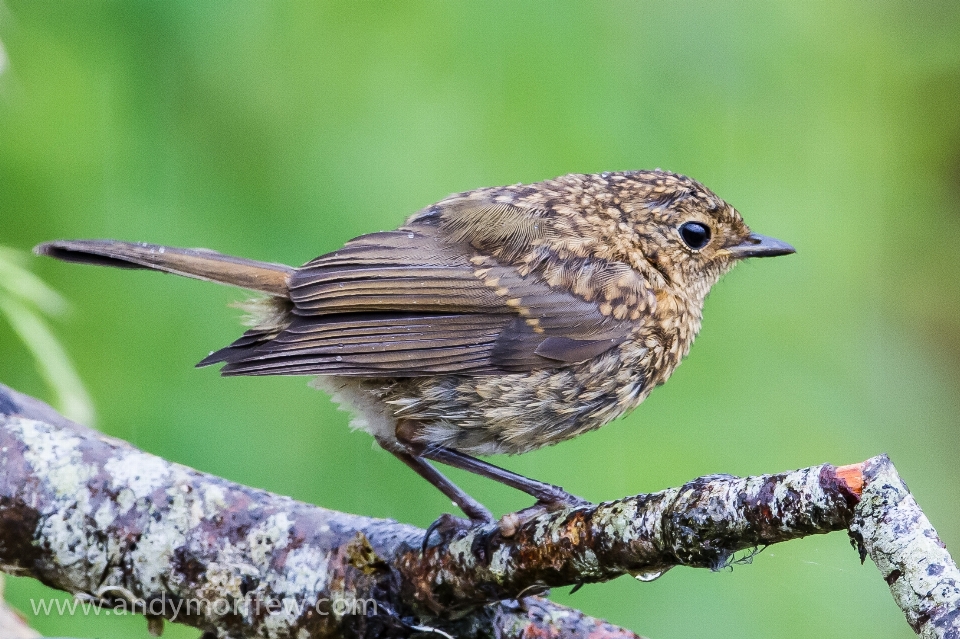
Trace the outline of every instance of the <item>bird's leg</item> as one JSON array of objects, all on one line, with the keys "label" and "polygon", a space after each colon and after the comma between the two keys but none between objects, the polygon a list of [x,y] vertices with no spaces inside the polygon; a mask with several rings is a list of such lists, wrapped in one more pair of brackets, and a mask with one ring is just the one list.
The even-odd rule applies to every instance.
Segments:
[{"label": "bird's leg", "polygon": [[378,443],[401,461],[434,486],[457,505],[470,520],[463,520],[447,513],[443,514],[429,526],[422,541],[421,551],[425,553],[431,536],[435,531],[443,538],[455,537],[476,526],[491,523],[494,519],[490,511],[437,470],[423,458],[402,448],[395,443],[383,442],[378,439]]},{"label": "bird's leg", "polygon": [[427,444],[417,440],[418,423],[408,420],[399,420],[395,433],[399,443],[407,448],[413,455],[435,461],[491,479],[526,493],[536,498],[539,506],[543,506],[550,510],[590,503],[565,491],[561,487],[534,480],[449,448]]},{"label": "bird's leg", "polygon": [[590,504],[589,502],[567,492],[558,486],[534,480],[449,448],[425,446],[420,453],[422,457],[489,478],[526,493],[536,498],[538,502],[549,510]]},{"label": "bird's leg", "polygon": [[388,450],[395,456],[433,485],[456,504],[470,520],[474,524],[481,524],[493,522],[493,517],[490,511],[455,484],[448,478],[437,470],[424,459],[409,452],[390,447]]}]

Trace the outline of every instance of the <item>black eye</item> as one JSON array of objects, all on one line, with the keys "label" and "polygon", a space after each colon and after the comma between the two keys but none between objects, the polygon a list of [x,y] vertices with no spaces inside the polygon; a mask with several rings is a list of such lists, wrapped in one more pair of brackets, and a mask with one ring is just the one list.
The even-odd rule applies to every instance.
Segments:
[{"label": "black eye", "polygon": [[686,222],[679,229],[682,240],[692,249],[697,250],[702,249],[709,241],[711,237],[711,233],[709,227],[697,222]]}]

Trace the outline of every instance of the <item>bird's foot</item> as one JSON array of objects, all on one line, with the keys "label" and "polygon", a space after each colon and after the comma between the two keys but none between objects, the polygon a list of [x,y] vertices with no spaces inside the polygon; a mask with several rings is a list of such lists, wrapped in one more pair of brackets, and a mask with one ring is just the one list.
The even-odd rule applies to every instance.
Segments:
[{"label": "bird's foot", "polygon": [[560,510],[594,505],[590,502],[567,492],[555,486],[555,491],[540,498],[534,505],[516,512],[506,514],[498,520],[498,525],[501,535],[506,538],[512,537],[523,524],[542,515]]},{"label": "bird's foot", "polygon": [[444,513],[429,526],[424,536],[421,547],[421,552],[426,553],[431,537],[436,533],[439,537],[441,545],[463,537],[473,529],[493,522],[492,516],[480,517],[467,519]]},{"label": "bird's foot", "polygon": [[593,505],[592,502],[569,493],[558,487],[554,487],[555,489],[548,494],[539,497],[537,502],[534,507],[541,505],[549,512],[570,508]]}]

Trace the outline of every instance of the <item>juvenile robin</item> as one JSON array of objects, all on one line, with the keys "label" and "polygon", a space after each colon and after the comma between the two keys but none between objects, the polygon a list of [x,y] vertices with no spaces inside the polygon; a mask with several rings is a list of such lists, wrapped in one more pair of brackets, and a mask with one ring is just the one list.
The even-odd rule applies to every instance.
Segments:
[{"label": "juvenile robin", "polygon": [[701,326],[703,301],[713,284],[743,258],[793,254],[791,245],[751,232],[737,211],[701,184],[681,175],[658,170],[569,175],[533,184],[484,188],[453,195],[414,214],[397,230],[364,235],[298,268],[228,256],[212,251],[105,240],[56,241],[39,245],[34,251],[66,261],[167,272],[259,291],[266,296],[249,304],[257,323],[235,342],[201,360],[198,367],[222,363],[221,375],[307,375],[355,415],[351,424],[369,432],[377,442],[448,496],[476,524],[493,521],[490,512],[440,473],[428,460],[480,474],[530,494],[541,508],[552,509],[582,502],[559,487],[530,479],[478,459],[475,455],[523,453],[591,431],[632,410],[669,377],[688,351]]}]

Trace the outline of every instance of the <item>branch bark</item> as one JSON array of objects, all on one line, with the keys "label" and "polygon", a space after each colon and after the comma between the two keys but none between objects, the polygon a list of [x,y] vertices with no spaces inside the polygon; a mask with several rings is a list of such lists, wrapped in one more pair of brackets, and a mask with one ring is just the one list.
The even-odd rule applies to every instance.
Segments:
[{"label": "branch bark", "polygon": [[897,604],[904,612],[912,629],[923,638],[960,638],[960,571],[933,527],[885,455],[866,461],[863,468],[864,488],[861,501],[850,527],[851,537],[859,549],[862,562],[868,554],[883,575]]},{"label": "branch bark", "polygon": [[275,638],[404,636],[419,631],[463,637],[637,637],[633,633],[531,595],[549,588],[607,580],[627,573],[648,580],[679,564],[718,569],[735,560],[735,554],[806,535],[848,529],[859,548],[877,562],[912,627],[925,637],[956,637],[960,631],[960,573],[885,456],[847,467],[823,465],[780,474],[743,478],[721,475],[702,477],[675,489],[522,519],[510,516],[452,541],[440,541],[421,553],[422,530],[411,526],[332,511],[243,486],[166,461],[71,422],[38,401],[0,386],[0,568],[9,573],[30,575],[89,602],[120,611],[145,613],[156,631],[164,618],[189,624],[222,638],[267,637]]}]

